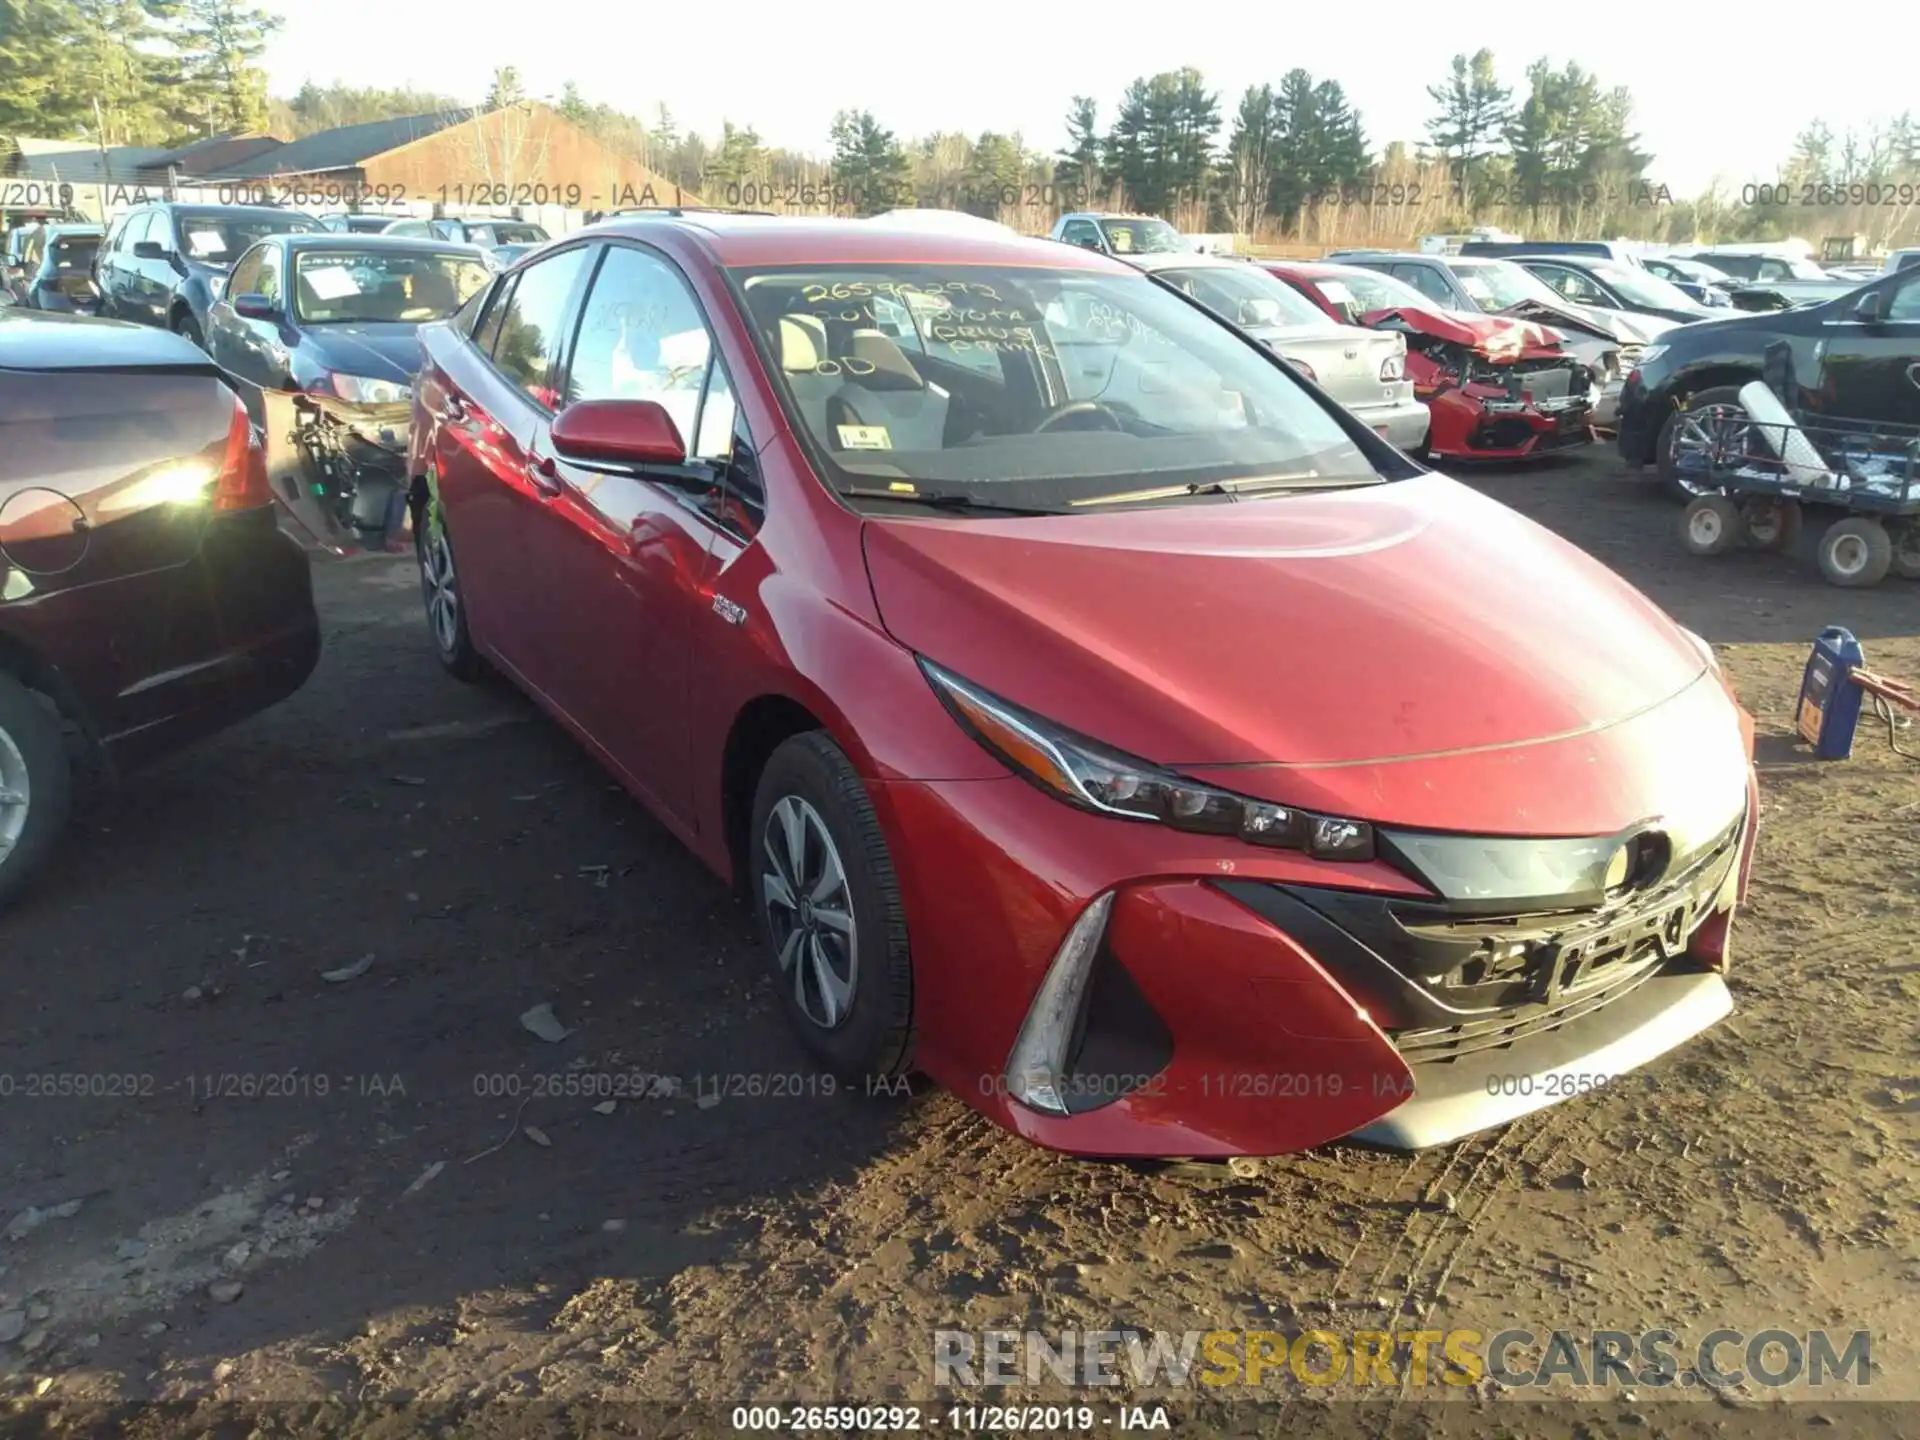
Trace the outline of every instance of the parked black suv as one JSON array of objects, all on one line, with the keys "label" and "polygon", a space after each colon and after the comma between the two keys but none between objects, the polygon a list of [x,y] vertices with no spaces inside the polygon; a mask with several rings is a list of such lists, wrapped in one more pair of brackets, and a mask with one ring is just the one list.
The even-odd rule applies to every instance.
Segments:
[{"label": "parked black suv", "polygon": [[136,206],[115,219],[96,257],[93,275],[101,296],[100,315],[171,329],[204,347],[207,311],[221,293],[229,267],[252,245],[270,234],[318,232],[323,228],[319,219],[298,212],[271,207],[204,205],[167,202]]},{"label": "parked black suv", "polygon": [[1766,348],[1779,341],[1789,344],[1800,391],[1796,408],[1833,417],[1912,424],[1920,414],[1920,270],[1908,270],[1871,281],[1836,299],[1796,309],[1704,321],[1671,329],[1643,351],[1622,393],[1617,444],[1622,457],[1632,464],[1658,463],[1661,480],[1678,500],[1693,494],[1673,464],[1674,433],[1682,413],[1716,405],[1737,405],[1739,388],[1762,377]]}]

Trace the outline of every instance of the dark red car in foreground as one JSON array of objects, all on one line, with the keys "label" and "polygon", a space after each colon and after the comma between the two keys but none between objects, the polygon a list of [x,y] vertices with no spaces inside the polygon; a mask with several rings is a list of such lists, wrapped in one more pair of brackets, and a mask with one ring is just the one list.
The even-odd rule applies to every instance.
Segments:
[{"label": "dark red car in foreground", "polygon": [[1407,335],[1406,373],[1431,416],[1426,455],[1450,459],[1509,460],[1590,443],[1598,396],[1589,367],[1556,336],[1541,326],[1524,320],[1443,310],[1392,278],[1357,266],[1262,260],[1262,268],[1291,285],[1340,323],[1398,331]]},{"label": "dark red car in foreground", "polygon": [[180,337],[150,328],[41,312],[0,310],[0,904],[16,895],[51,850],[64,824],[75,768],[103,770],[109,777],[275,703],[300,688],[318,661],[319,636],[306,553],[277,527],[264,459],[243,407],[202,351]]},{"label": "dark red car in foreground", "polygon": [[505,273],[451,322],[425,328],[412,434],[422,583],[441,662],[462,677],[494,664],[545,706],[716,871],[739,882],[763,922],[771,974],[801,1039],[822,1064],[851,1079],[923,1070],[1020,1135],[1070,1152],[1172,1156],[1281,1152],[1351,1134],[1405,1147],[1440,1142],[1607,1082],[1727,1014],[1727,938],[1754,834],[1750,726],[1703,643],[1578,549],[1390,448],[1264,348],[1137,270],[1059,244],[816,219],[628,216],[562,239]]}]

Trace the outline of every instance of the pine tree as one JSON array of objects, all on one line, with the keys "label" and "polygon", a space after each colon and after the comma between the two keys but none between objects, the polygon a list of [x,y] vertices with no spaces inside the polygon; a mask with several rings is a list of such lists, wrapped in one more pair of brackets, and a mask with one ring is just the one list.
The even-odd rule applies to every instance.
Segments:
[{"label": "pine tree", "polygon": [[208,133],[258,133],[267,125],[268,111],[265,76],[257,65],[271,35],[282,26],[281,18],[243,0],[186,0],[182,22],[170,37],[182,54],[182,91],[193,127]]},{"label": "pine tree", "polygon": [[1068,209],[1090,205],[1101,183],[1101,146],[1097,126],[1097,104],[1091,97],[1077,96],[1072,99],[1067,119],[1068,146],[1057,153],[1053,174],[1055,184],[1069,192],[1064,200]]},{"label": "pine tree", "polygon": [[880,126],[868,110],[837,112],[829,132],[834,147],[833,176],[836,188],[844,184],[860,214],[875,214],[898,205],[911,203],[910,164],[894,133]]}]

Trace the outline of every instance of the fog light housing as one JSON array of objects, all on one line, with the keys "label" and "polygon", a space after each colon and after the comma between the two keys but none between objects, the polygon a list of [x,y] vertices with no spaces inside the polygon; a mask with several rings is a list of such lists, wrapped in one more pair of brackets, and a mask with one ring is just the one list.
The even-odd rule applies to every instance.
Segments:
[{"label": "fog light housing", "polygon": [[1089,904],[1065,936],[1033,1001],[1007,1061],[1004,1074],[1007,1093],[1026,1107],[1045,1114],[1065,1116],[1071,1112],[1060,1090],[1070,1057],[1069,1051],[1113,903],[1113,892],[1108,890]]}]

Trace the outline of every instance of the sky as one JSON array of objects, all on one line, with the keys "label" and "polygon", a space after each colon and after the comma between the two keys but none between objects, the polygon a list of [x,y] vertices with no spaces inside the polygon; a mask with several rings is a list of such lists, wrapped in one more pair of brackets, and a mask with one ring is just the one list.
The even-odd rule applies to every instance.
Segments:
[{"label": "sky", "polygon": [[1191,64],[1220,95],[1225,117],[1248,84],[1274,83],[1293,66],[1341,83],[1362,114],[1375,153],[1392,140],[1419,141],[1433,107],[1425,88],[1442,82],[1452,54],[1490,48],[1503,81],[1520,88],[1532,60],[1577,61],[1607,84],[1631,88],[1644,148],[1657,154],[1651,173],[1679,196],[1773,178],[1800,128],[1819,117],[1838,134],[1920,104],[1920,92],[1873,59],[1872,37],[1911,34],[1914,0],[1858,0],[1841,23],[1823,27],[1753,9],[1754,23],[1708,23],[1638,7],[1572,4],[1533,9],[1388,0],[1337,6],[1106,7],[1046,0],[971,0],[953,9],[919,0],[889,6],[732,4],[616,6],[593,0],[460,0],[266,0],[286,21],[263,57],[274,94],[288,95],[308,79],[370,87],[410,86],[479,101],[496,66],[514,64],[530,97],[555,98],[570,79],[587,99],[648,116],[663,102],[683,129],[717,136],[723,119],[753,126],[766,144],[825,154],[834,112],[863,107],[904,138],[940,130],[1018,132],[1031,150],[1059,149],[1071,95],[1095,96],[1103,128],[1132,78]]}]

